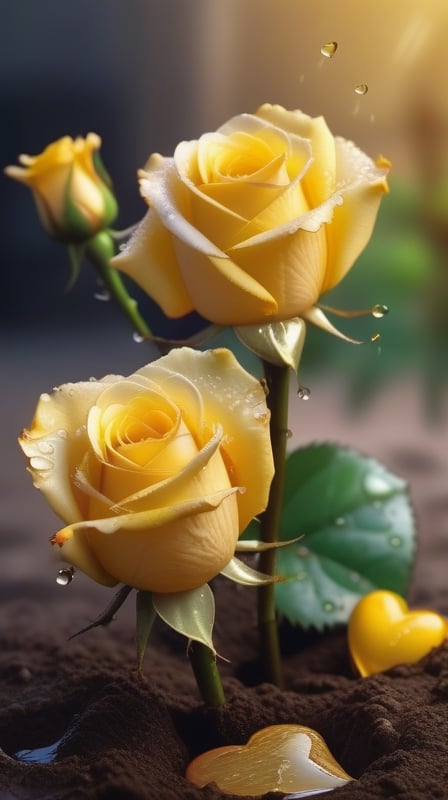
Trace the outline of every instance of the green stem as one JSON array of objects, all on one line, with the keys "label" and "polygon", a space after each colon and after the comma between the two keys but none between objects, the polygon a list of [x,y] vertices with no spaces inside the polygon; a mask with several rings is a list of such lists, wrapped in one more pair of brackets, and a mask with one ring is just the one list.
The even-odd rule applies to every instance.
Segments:
[{"label": "green stem", "polygon": [[189,654],[192,667],[201,696],[207,707],[212,708],[220,708],[225,702],[225,697],[216,661],[216,658],[212,650],[200,642],[195,641],[190,644]]},{"label": "green stem", "polygon": [[87,242],[85,253],[95,268],[104,286],[122,309],[125,315],[132,325],[136,333],[143,337],[148,337],[152,335],[150,329],[139,312],[136,301],[129,294],[119,272],[110,265],[110,261],[115,254],[115,247],[113,239],[109,231],[102,231]]},{"label": "green stem", "polygon": [[[268,505],[261,518],[261,537],[263,541],[273,543],[278,541],[282,508],[286,463],[286,447],[288,432],[289,368],[285,366],[276,366],[264,361],[265,376],[268,390],[267,403],[271,413],[270,427],[275,473],[271,486]],[[266,679],[280,687],[283,685],[282,666],[275,607],[275,584],[273,583],[258,588],[258,615],[261,644],[261,651]],[[260,553],[260,572],[274,576],[275,572],[276,550],[273,548]]]}]

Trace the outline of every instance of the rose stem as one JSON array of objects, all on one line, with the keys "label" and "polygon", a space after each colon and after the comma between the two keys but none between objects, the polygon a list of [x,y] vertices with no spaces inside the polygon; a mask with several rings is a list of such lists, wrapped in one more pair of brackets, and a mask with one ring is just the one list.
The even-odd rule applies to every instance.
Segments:
[{"label": "rose stem", "polygon": [[129,294],[119,272],[110,265],[110,260],[115,254],[115,244],[109,231],[102,231],[87,242],[85,253],[95,268],[104,286],[122,309],[125,315],[131,323],[136,333],[143,337],[151,337],[151,331],[138,310],[137,303]]},{"label": "rose stem", "polygon": [[[261,537],[263,541],[273,543],[278,541],[282,507],[286,460],[286,447],[288,432],[289,368],[285,366],[276,366],[264,361],[264,371],[268,389],[267,404],[271,412],[270,429],[275,471],[271,487],[268,505],[261,517]],[[275,584],[271,583],[258,588],[258,616],[260,635],[261,653],[266,679],[280,687],[283,687],[282,665],[275,609]],[[261,553],[259,566],[262,573],[275,576],[276,550],[272,548]]]},{"label": "rose stem", "polygon": [[204,702],[208,708],[220,708],[225,702],[225,697],[216,661],[216,656],[210,648],[203,644],[197,641],[191,641],[189,649],[189,656],[200,694]]}]

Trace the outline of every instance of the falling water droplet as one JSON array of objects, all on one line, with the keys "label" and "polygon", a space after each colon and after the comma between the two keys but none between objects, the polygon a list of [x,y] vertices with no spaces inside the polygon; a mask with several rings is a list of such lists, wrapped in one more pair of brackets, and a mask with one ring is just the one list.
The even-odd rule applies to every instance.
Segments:
[{"label": "falling water droplet", "polygon": [[335,54],[337,50],[339,44],[335,41],[331,41],[323,45],[320,50],[321,54],[327,58],[332,58]]},{"label": "falling water droplet", "polygon": [[360,83],[355,86],[354,90],[356,94],[361,95],[365,95],[368,91],[368,85],[365,83]]},{"label": "falling water droplet", "polygon": [[142,343],[144,340],[144,336],[140,334],[136,331],[134,331],[133,336],[133,338],[134,342],[138,343]]},{"label": "falling water droplet", "polygon": [[73,579],[74,575],[74,567],[60,569],[56,578],[56,582],[58,585],[65,586],[71,583]]},{"label": "falling water droplet", "polygon": [[376,318],[382,318],[386,315],[388,314],[389,310],[388,306],[383,304],[376,304],[372,307],[371,312],[372,316]]},{"label": "falling water droplet", "polygon": [[304,386],[299,386],[297,393],[298,398],[302,400],[307,400],[310,398],[311,394],[311,390],[308,388]]},{"label": "falling water droplet", "polygon": [[94,298],[99,301],[103,302],[107,302],[110,301],[111,297],[110,293],[107,289],[103,289],[94,293]]},{"label": "falling water droplet", "polygon": [[379,333],[375,333],[370,337],[370,341],[373,343],[377,342],[381,338],[381,334]]}]

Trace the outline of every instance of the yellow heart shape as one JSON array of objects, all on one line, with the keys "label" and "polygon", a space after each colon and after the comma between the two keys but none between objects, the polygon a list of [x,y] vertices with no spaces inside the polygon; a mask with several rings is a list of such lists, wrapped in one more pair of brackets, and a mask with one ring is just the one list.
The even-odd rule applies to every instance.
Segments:
[{"label": "yellow heart shape", "polygon": [[352,779],[333,758],[320,734],[310,728],[292,724],[285,724],[266,727],[254,734],[244,746],[233,745],[220,747],[203,753],[189,764],[186,774],[187,779],[201,788],[211,782],[215,782],[222,791],[242,796],[264,794],[270,791],[294,792],[294,797],[298,797],[313,794],[343,785]]},{"label": "yellow heart shape", "polygon": [[374,673],[384,671],[398,664],[416,662],[424,656],[433,648],[440,645],[448,635],[448,624],[445,618],[431,610],[419,610],[409,611],[407,603],[400,595],[386,590],[378,590],[365,595],[354,608],[348,623],[348,643],[353,662],[360,675],[364,677]]}]

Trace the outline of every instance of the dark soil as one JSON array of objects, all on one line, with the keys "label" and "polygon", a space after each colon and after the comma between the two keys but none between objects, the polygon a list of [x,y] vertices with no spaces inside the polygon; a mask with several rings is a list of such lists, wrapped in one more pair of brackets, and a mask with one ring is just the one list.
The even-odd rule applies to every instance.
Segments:
[{"label": "dark soil", "polygon": [[[299,723],[318,730],[343,768],[356,779],[331,795],[334,800],[374,800],[378,798],[425,800],[448,797],[448,644],[432,652],[418,664],[398,667],[363,680],[351,671],[344,628],[321,635],[281,628],[286,686],[284,692],[262,681],[257,658],[255,591],[218,579],[214,586],[217,609],[215,647],[229,662],[220,662],[227,701],[221,711],[208,711],[201,705],[186,652],[186,641],[162,625],[156,625],[145,660],[143,681],[135,676],[134,617],[132,594],[109,628],[97,628],[75,639],[67,638],[93,618],[109,603],[110,593],[79,575],[64,589],[53,583],[58,566],[49,567],[45,541],[56,526],[24,475],[22,461],[11,453],[5,456],[15,469],[6,470],[2,502],[0,619],[0,800],[176,800],[214,800],[224,797],[216,787],[196,788],[184,779],[186,766],[195,755],[219,745],[245,743],[256,730],[275,723]],[[322,409],[317,391],[309,404],[301,405],[299,430],[306,431],[308,438],[330,438],[351,444],[380,459],[411,482],[420,530],[417,564],[409,602],[448,614],[447,569],[448,497],[446,429],[423,430],[416,405],[409,407],[407,391],[400,390],[400,403],[391,402],[397,416],[384,404],[366,420],[343,420],[334,416],[334,398]],[[13,758],[17,751],[50,745],[60,740],[55,761],[47,764],[24,763]],[[29,415],[18,407],[24,425]]]}]

